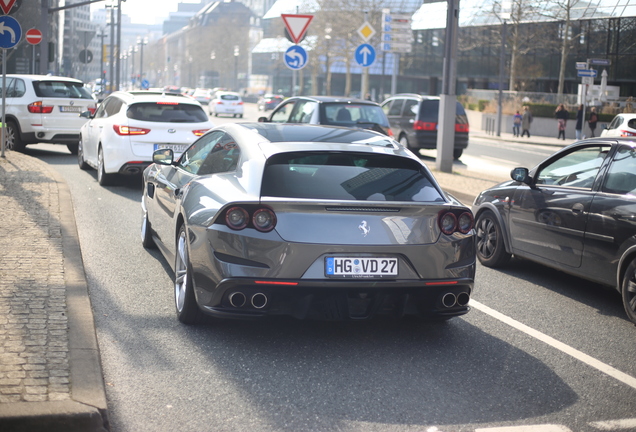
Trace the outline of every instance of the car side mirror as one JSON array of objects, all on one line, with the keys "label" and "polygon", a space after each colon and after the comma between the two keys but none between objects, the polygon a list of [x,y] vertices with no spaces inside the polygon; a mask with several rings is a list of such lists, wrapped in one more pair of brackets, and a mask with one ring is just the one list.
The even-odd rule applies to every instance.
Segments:
[{"label": "car side mirror", "polygon": [[89,119],[93,118],[91,112],[89,111],[84,111],[80,113],[79,116],[83,118]]},{"label": "car side mirror", "polygon": [[172,165],[174,160],[174,153],[172,149],[160,149],[153,152],[152,158],[153,162],[162,165]]},{"label": "car side mirror", "polygon": [[269,119],[266,117],[259,117],[258,120],[258,122],[269,122]]},{"label": "car side mirror", "polygon": [[514,168],[511,172],[511,176],[512,180],[528,184],[530,183],[529,170],[526,168]]}]

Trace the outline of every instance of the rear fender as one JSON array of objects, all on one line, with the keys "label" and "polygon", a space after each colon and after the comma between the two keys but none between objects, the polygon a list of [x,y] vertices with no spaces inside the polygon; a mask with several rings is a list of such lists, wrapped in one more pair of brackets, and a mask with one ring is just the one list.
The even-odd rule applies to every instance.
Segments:
[{"label": "rear fender", "polygon": [[480,214],[487,210],[489,210],[494,214],[502,229],[502,231],[506,252],[513,253],[512,251],[510,233],[507,221],[502,215],[498,207],[493,204],[489,202],[484,202],[486,203],[482,203],[477,212],[474,216],[476,221]]}]

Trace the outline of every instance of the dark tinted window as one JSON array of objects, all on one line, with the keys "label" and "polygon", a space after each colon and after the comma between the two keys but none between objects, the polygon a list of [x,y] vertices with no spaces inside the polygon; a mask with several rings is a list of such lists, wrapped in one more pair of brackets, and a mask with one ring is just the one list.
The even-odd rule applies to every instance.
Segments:
[{"label": "dark tinted window", "polygon": [[333,103],[323,103],[321,106],[321,124],[344,126],[350,127],[358,125],[371,124],[375,123],[384,126],[388,126],[388,120],[381,107],[377,105],[363,104]]},{"label": "dark tinted window", "polygon": [[607,176],[606,183],[603,188],[603,191],[612,193],[636,195],[636,149],[626,146],[622,146],[616,153],[608,171]]},{"label": "dark tinted window", "polygon": [[[439,100],[422,100],[420,106],[419,120],[422,121],[437,122],[439,110]],[[456,104],[456,115],[458,116],[457,120],[461,123],[466,123],[466,113],[462,105],[458,101]]]},{"label": "dark tinted window", "polygon": [[196,123],[208,121],[208,117],[201,107],[197,105],[172,103],[153,102],[147,103],[136,103],[131,105],[127,111],[127,117],[132,119],[144,121],[159,122],[188,123]]},{"label": "dark tinted window", "polygon": [[276,155],[269,159],[265,169],[261,194],[265,196],[278,197],[338,200],[423,202],[444,201],[432,183],[423,167],[414,160],[393,156],[362,153],[322,152],[295,152]]},{"label": "dark tinted window", "polygon": [[404,101],[404,99],[397,99],[393,101],[387,114],[390,116],[398,116],[401,114],[402,108]]},{"label": "dark tinted window", "polygon": [[82,83],[69,82],[65,81],[34,81],[33,84],[36,95],[40,97],[78,98],[81,99],[93,99],[90,92],[84,87]]},{"label": "dark tinted window", "polygon": [[238,95],[224,94],[220,96],[220,100],[221,99],[225,101],[237,101],[240,99]]}]

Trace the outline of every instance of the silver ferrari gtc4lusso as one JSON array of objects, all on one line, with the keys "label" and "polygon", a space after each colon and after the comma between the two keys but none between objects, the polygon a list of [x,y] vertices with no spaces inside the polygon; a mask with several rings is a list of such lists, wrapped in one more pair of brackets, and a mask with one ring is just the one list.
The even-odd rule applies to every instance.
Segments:
[{"label": "silver ferrari gtc4lusso", "polygon": [[302,319],[365,319],[380,315],[402,316],[414,315],[433,320],[443,320],[467,313],[476,273],[474,223],[471,210],[442,190],[427,167],[413,153],[385,135],[366,130],[294,124],[248,123],[217,126],[192,144],[175,162],[171,149],[156,150],[152,164],[144,172],[141,237],[144,247],[158,247],[173,269],[177,318],[185,324],[198,323],[206,314],[222,318],[253,318],[276,315],[287,315]]}]

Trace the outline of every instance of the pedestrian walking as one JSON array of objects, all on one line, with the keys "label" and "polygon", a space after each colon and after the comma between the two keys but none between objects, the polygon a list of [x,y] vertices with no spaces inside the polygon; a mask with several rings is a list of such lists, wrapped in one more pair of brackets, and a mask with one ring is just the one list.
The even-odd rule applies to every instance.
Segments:
[{"label": "pedestrian walking", "polygon": [[520,130],[522,122],[523,117],[518,110],[516,113],[513,117],[513,134],[516,138],[520,136]]},{"label": "pedestrian walking", "polygon": [[528,106],[524,106],[523,108],[522,123],[522,132],[521,137],[523,137],[526,133],[529,139],[530,137],[530,127],[533,120],[533,117],[531,112]]},{"label": "pedestrian walking", "polygon": [[580,140],[582,139],[583,119],[583,114],[584,106],[585,105],[581,104],[578,109],[576,117],[576,127],[575,125],[576,140]]},{"label": "pedestrian walking", "polygon": [[569,118],[569,113],[563,104],[559,104],[555,112],[555,116],[557,120],[558,124],[558,139],[561,138],[565,141],[565,131],[567,123],[567,119]]},{"label": "pedestrian walking", "polygon": [[595,137],[595,131],[597,124],[598,120],[598,116],[596,112],[596,108],[592,107],[590,111],[589,120],[588,118],[588,123],[591,133],[590,132],[590,137]]}]

